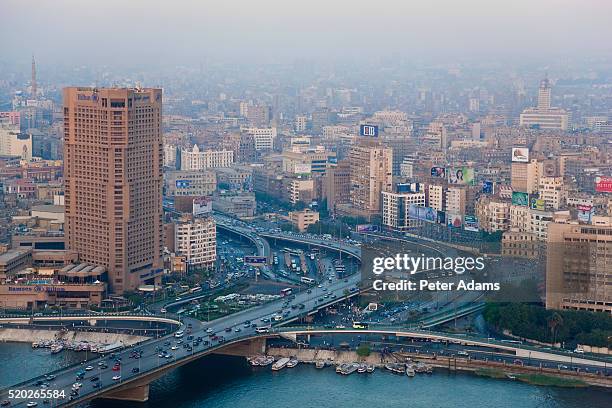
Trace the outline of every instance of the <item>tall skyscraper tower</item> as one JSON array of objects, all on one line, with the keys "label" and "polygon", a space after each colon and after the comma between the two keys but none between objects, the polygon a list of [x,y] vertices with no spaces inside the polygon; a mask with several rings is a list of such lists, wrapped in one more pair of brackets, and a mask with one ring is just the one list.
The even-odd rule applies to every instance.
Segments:
[{"label": "tall skyscraper tower", "polygon": [[36,65],[34,55],[32,55],[31,72],[31,93],[33,97],[37,97],[37,92],[36,71]]},{"label": "tall skyscraper tower", "polygon": [[162,89],[90,88],[64,88],[64,161],[66,237],[67,249],[77,253],[80,261],[105,266],[108,272],[108,281],[111,292],[120,293],[136,289],[139,285],[159,283],[162,269],[162,176],[163,151],[161,127]]},{"label": "tall skyscraper tower", "polygon": [[549,80],[545,77],[540,83],[538,94],[538,106],[537,106],[539,110],[546,111],[550,110],[551,106],[551,88]]},{"label": "tall skyscraper tower", "polygon": [[375,141],[365,140],[360,140],[359,143],[351,147],[348,158],[350,163],[350,202],[353,208],[364,215],[371,215],[380,212],[381,208],[381,193],[384,191],[391,191],[392,185],[392,149],[383,146],[379,143]]}]

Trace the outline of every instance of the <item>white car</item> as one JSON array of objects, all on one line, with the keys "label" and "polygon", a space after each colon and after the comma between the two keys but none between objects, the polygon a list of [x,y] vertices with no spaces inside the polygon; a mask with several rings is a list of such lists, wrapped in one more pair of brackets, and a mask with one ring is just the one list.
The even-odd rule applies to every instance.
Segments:
[{"label": "white car", "polygon": [[85,368],[86,371],[90,371],[93,370],[94,367],[90,365],[86,367]]},{"label": "white car", "polygon": [[82,383],[75,382],[72,386],[73,389],[79,389],[82,385]]},{"label": "white car", "polygon": [[117,381],[121,379],[121,376],[119,375],[115,375],[117,376],[113,376],[112,379],[113,381]]},{"label": "white car", "polygon": [[176,346],[172,346],[171,349],[172,350],[177,350],[177,347]]}]

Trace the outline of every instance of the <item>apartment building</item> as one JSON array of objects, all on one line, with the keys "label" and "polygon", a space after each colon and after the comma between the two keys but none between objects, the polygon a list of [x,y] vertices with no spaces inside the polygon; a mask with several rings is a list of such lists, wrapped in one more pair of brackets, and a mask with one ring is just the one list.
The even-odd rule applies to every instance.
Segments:
[{"label": "apartment building", "polygon": [[189,216],[182,216],[175,224],[174,230],[175,234],[174,239],[176,255],[184,256],[188,265],[189,269],[200,269],[213,267],[216,260],[216,223],[212,217],[205,217],[201,218]]},{"label": "apartment building", "polygon": [[382,224],[394,230],[401,231],[405,231],[412,227],[417,226],[421,221],[413,219],[409,217],[409,211],[410,205],[416,205],[422,207],[426,207],[426,199],[425,192],[412,192],[404,193],[382,192]]}]

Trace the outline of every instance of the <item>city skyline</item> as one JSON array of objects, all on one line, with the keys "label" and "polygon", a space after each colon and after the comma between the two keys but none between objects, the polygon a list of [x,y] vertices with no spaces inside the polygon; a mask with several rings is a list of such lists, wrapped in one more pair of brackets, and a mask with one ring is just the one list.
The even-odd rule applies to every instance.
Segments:
[{"label": "city skyline", "polygon": [[612,50],[612,3],[603,0],[429,1],[314,0],[305,4],[278,0],[245,1],[3,1],[0,24],[4,47],[0,57],[0,318],[0,406],[44,406],[125,407],[177,407],[316,406],[322,408],[366,406],[507,407],[609,407],[612,385]]}]

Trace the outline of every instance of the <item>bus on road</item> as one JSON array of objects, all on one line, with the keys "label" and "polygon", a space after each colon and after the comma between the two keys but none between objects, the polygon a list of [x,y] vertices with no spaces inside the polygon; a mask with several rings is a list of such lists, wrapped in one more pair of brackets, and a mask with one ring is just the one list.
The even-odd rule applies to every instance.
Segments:
[{"label": "bus on road", "polygon": [[369,326],[368,323],[362,322],[353,322],[353,328],[356,329],[368,329]]}]

